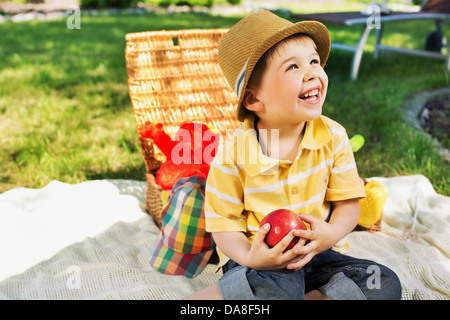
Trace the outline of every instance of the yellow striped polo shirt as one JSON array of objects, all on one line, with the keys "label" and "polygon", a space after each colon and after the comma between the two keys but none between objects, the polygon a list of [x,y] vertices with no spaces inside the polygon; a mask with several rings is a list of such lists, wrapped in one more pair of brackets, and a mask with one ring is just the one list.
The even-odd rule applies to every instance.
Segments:
[{"label": "yellow striped polo shirt", "polygon": [[[355,198],[365,197],[364,185],[358,174],[353,153],[345,130],[341,125],[325,116],[322,116],[314,120],[306,122],[306,126],[296,159],[292,162],[288,160],[280,160],[264,155],[254,128],[254,117],[248,117],[240,128],[235,131],[231,140],[227,141],[219,151],[211,165],[206,184],[205,203],[206,228],[208,232],[236,231],[245,233],[248,239],[252,242],[264,216],[275,209],[286,208],[299,213],[308,213],[325,220],[329,217],[331,206],[330,202]],[[220,267],[229,259],[217,248],[220,259]]]}]

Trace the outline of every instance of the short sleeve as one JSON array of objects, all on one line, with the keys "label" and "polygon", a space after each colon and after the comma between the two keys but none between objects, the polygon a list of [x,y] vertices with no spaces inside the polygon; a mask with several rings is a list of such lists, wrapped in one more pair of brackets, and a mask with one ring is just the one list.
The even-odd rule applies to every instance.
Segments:
[{"label": "short sleeve", "polygon": [[207,232],[240,231],[245,232],[247,223],[244,213],[244,205],[243,200],[244,194],[244,190],[242,178],[242,173],[233,156],[234,147],[225,145],[218,153],[211,165],[207,180],[205,194],[205,206],[206,228]]},{"label": "short sleeve", "polygon": [[358,198],[363,198],[366,196],[363,182],[359,176],[353,152],[347,135],[344,130],[341,130],[342,134],[333,136],[334,142],[333,164],[326,194],[326,201],[337,201]]}]

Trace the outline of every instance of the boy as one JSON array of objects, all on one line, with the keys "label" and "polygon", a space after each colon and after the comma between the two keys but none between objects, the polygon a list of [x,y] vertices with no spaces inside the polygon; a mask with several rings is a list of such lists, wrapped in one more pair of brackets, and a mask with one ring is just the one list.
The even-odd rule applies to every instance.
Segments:
[{"label": "boy", "polygon": [[[207,231],[211,232],[215,241],[224,273],[218,284],[208,287],[187,298],[226,299],[301,299],[308,298],[341,299],[401,299],[401,286],[397,276],[389,269],[374,262],[345,256],[333,250],[333,246],[356,226],[359,216],[359,199],[365,197],[364,187],[358,175],[352,151],[344,128],[337,123],[321,115],[329,81],[323,67],[328,57],[330,46],[329,32],[320,22],[306,21],[294,24],[265,10],[243,19],[230,29],[221,41],[219,49],[219,61],[225,76],[239,97],[238,119],[245,124],[235,132],[233,140],[225,145],[212,163],[206,186],[205,209]],[[276,247],[270,248],[263,241],[271,226],[259,226],[260,222],[267,213],[280,208],[287,208],[301,214],[301,218],[309,224],[309,230],[292,230]],[[286,247],[295,236],[303,238],[293,248],[285,251]],[[375,284],[369,281],[373,269],[379,271],[379,282]]]}]

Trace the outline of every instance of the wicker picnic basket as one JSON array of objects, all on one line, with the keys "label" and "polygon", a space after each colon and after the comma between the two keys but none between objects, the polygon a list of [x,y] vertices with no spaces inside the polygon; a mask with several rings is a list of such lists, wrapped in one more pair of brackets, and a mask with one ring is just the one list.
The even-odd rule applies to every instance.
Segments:
[{"label": "wicker picnic basket", "polygon": [[[173,137],[181,124],[186,121],[199,122],[210,125],[219,131],[223,138],[240,125],[235,114],[238,100],[236,95],[229,85],[220,68],[218,61],[218,47],[222,37],[228,29],[193,29],[191,30],[143,32],[127,34],[125,54],[130,98],[132,103],[138,134],[145,122],[162,123],[169,136]],[[154,174],[165,160],[165,156],[150,139],[145,139],[139,136],[139,141],[145,161],[147,184],[147,210],[161,227],[161,212],[162,208],[161,189],[155,182]]]}]

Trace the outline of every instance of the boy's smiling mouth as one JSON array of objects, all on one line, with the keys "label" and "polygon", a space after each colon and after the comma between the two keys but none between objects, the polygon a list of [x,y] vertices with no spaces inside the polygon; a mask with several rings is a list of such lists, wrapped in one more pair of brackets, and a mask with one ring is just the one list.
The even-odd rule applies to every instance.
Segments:
[{"label": "boy's smiling mouth", "polygon": [[319,99],[320,96],[319,95],[320,93],[319,88],[314,88],[312,89],[307,91],[299,96],[300,99],[306,101],[310,102],[314,102]]}]

